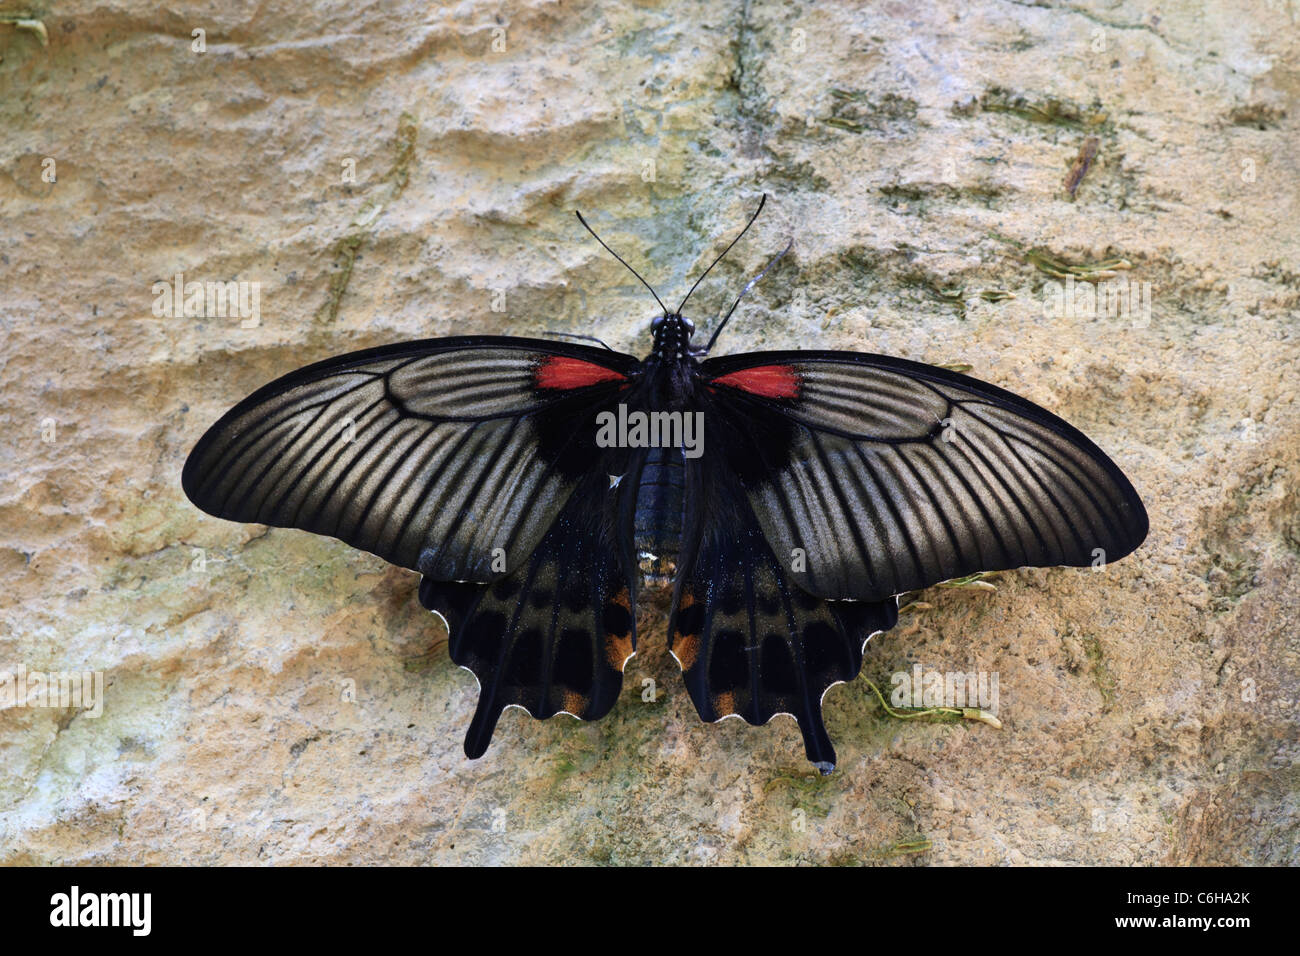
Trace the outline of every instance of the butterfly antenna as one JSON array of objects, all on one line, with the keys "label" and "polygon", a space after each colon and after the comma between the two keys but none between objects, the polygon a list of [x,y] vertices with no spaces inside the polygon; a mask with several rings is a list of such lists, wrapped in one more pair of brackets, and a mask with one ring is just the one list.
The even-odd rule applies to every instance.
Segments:
[{"label": "butterfly antenna", "polygon": [[575,210],[575,214],[584,227],[611,255],[628,269],[647,289],[656,300],[666,316],[668,312],[661,300],[647,281],[620,256],[605,243],[594,231],[579,212]]},{"label": "butterfly antenna", "polygon": [[594,342],[611,351],[617,351],[602,340],[597,337],[591,335],[572,333],[561,331],[556,331],[546,330],[542,334],[547,336],[568,338]]},{"label": "butterfly antenna", "polygon": [[680,315],[687,301],[702,281],[709,273],[725,256],[730,250],[745,234],[760,214],[766,202],[768,194],[764,193],[756,210],[740,233],[723,251],[700,276],[680,304],[676,314]]},{"label": "butterfly antenna", "polygon": [[789,252],[793,245],[792,238],[785,248],[776,256],[756,275],[745,285],[725,317],[712,334],[706,346],[701,354],[706,354],[711,350],[719,335],[747,292],[774,266]]}]

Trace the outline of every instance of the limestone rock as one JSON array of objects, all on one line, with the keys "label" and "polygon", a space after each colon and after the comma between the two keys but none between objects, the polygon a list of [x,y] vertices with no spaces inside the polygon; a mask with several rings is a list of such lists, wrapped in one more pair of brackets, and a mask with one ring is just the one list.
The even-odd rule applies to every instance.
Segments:
[{"label": "limestone rock", "polygon": [[[1297,863],[1300,556],[1300,252],[1297,202],[1300,35],[1295,7],[1257,0],[1150,7],[1127,0],[1070,4],[680,4],[222,4],[198,16],[183,4],[73,0],[42,15],[49,42],[0,18],[0,348],[4,457],[0,464],[0,668],[103,673],[103,715],[73,706],[0,708],[0,863]],[[1115,457],[1146,498],[1153,526],[1145,547],[1106,569],[1006,573],[993,592],[937,589],[869,649],[862,678],[827,695],[827,717],[842,763],[829,779],[810,779],[794,723],[701,725],[664,648],[663,620],[649,612],[619,707],[594,726],[507,713],[486,758],[468,763],[459,749],[477,688],[446,656],[440,626],[415,600],[416,578],[327,538],[215,521],[184,500],[178,478],[189,447],[222,411],[267,380],[320,358],[403,339],[462,333],[594,332],[626,351],[644,350],[654,303],[576,224],[576,207],[667,297],[678,296],[767,191],[766,215],[692,299],[693,318],[706,329],[749,276],[791,237],[795,248],[749,297],[719,344],[724,351],[818,346],[954,363],[1059,412]],[[998,673],[1002,727],[889,718],[870,691],[913,668]],[[1130,315],[1060,314],[1048,283],[1106,267],[1148,294]],[[184,281],[258,283],[257,316],[156,314],[157,286]]]}]

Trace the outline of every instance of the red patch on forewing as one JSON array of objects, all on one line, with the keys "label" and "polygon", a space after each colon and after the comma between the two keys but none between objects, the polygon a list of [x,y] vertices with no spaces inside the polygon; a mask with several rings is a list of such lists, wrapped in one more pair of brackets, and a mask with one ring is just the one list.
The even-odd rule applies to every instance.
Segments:
[{"label": "red patch on forewing", "polygon": [[732,387],[761,397],[790,399],[798,397],[800,388],[800,379],[793,367],[782,365],[770,365],[753,367],[724,375],[712,380],[712,384]]},{"label": "red patch on forewing", "polygon": [[601,365],[574,358],[559,356],[549,356],[538,365],[535,375],[537,387],[545,389],[573,389],[585,387],[605,382],[623,380],[627,377],[614,370]]}]

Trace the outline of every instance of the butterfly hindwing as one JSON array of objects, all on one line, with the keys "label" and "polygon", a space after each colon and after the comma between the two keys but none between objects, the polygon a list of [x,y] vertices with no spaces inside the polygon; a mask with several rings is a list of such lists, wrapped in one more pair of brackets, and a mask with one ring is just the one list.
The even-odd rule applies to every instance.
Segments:
[{"label": "butterfly hindwing", "polygon": [[970,573],[1028,566],[1080,566],[1117,560],[1134,550],[1147,534],[1147,515],[1131,484],[1107,456],[1075,428],[1028,401],[964,375],[899,359],[858,353],[797,351],[747,354],[706,360],[699,369],[714,443],[710,447],[737,476],[768,542],[779,555],[801,550],[806,554],[806,570],[791,573],[801,588],[823,597],[877,600]]},{"label": "butterfly hindwing", "polygon": [[687,469],[688,510],[670,628],[670,648],[682,668],[685,685],[702,719],[710,722],[735,715],[754,725],[764,724],[777,714],[789,714],[798,721],[808,758],[824,773],[829,773],[837,759],[824,725],[821,707],[826,690],[836,683],[851,681],[861,669],[863,646],[872,634],[895,626],[898,603],[892,598],[878,602],[828,601],[793,584],[788,556],[778,556],[769,544],[738,481],[721,460],[706,457]]},{"label": "butterfly hindwing", "polygon": [[202,509],[221,518],[297,528],[331,536],[439,580],[494,581],[502,551],[509,567],[520,567],[555,519],[597,454],[592,428],[574,428],[617,395],[639,363],[632,357],[580,345],[501,337],[467,337],[422,341],[353,353],[301,369],[262,388],[222,417],[202,438],[187,460],[181,481],[189,498]]},{"label": "butterfly hindwing", "polygon": [[464,742],[467,755],[474,759],[485,753],[502,710],[517,705],[541,720],[563,711],[588,721],[603,717],[615,703],[621,688],[624,665],[635,649],[635,588],[628,568],[627,541],[620,541],[610,517],[617,507],[617,495],[604,474],[581,484],[522,567],[492,583],[443,582],[425,576],[420,587],[420,602],[447,620],[451,659],[474,673],[481,684],[478,705]]}]

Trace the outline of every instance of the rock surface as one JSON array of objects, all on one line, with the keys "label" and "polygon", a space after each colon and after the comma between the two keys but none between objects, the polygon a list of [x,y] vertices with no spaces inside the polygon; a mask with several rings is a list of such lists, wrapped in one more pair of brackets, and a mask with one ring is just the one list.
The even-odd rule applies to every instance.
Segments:
[{"label": "rock surface", "polygon": [[[1300,339],[1299,335],[1300,13],[1290,2],[1219,0],[1152,11],[1136,2],[845,5],[747,2],[612,4],[223,3],[188,9],[128,0],[0,6],[0,322],[5,454],[0,466],[0,669],[103,671],[103,716],[76,706],[0,708],[0,863],[1299,863]],[[862,678],[827,695],[827,719],[842,762],[832,777],[810,778],[794,723],[701,725],[666,651],[661,609],[647,608],[620,706],[597,725],[506,714],[487,757],[471,764],[460,752],[476,682],[447,659],[441,625],[416,602],[416,577],[327,538],[215,521],[188,505],[178,483],[186,452],[221,411],[269,379],[322,357],[402,339],[461,333],[595,332],[625,351],[644,351],[654,303],[575,223],[576,207],[667,296],[680,294],[766,191],[769,211],[691,302],[706,328],[749,276],[792,236],[795,249],[749,296],[721,342],[722,351],[817,346],[954,363],[1059,412],[1110,452],[1145,497],[1153,524],[1145,547],[1101,573],[1057,568],[1002,574],[995,591],[935,590],[869,648]],[[889,717],[869,689],[913,668],[997,673],[1002,727]],[[1049,272],[1109,259],[1151,295],[1147,316],[1054,315]],[[259,282],[260,319],[155,315],[155,282],[185,280]]]}]

